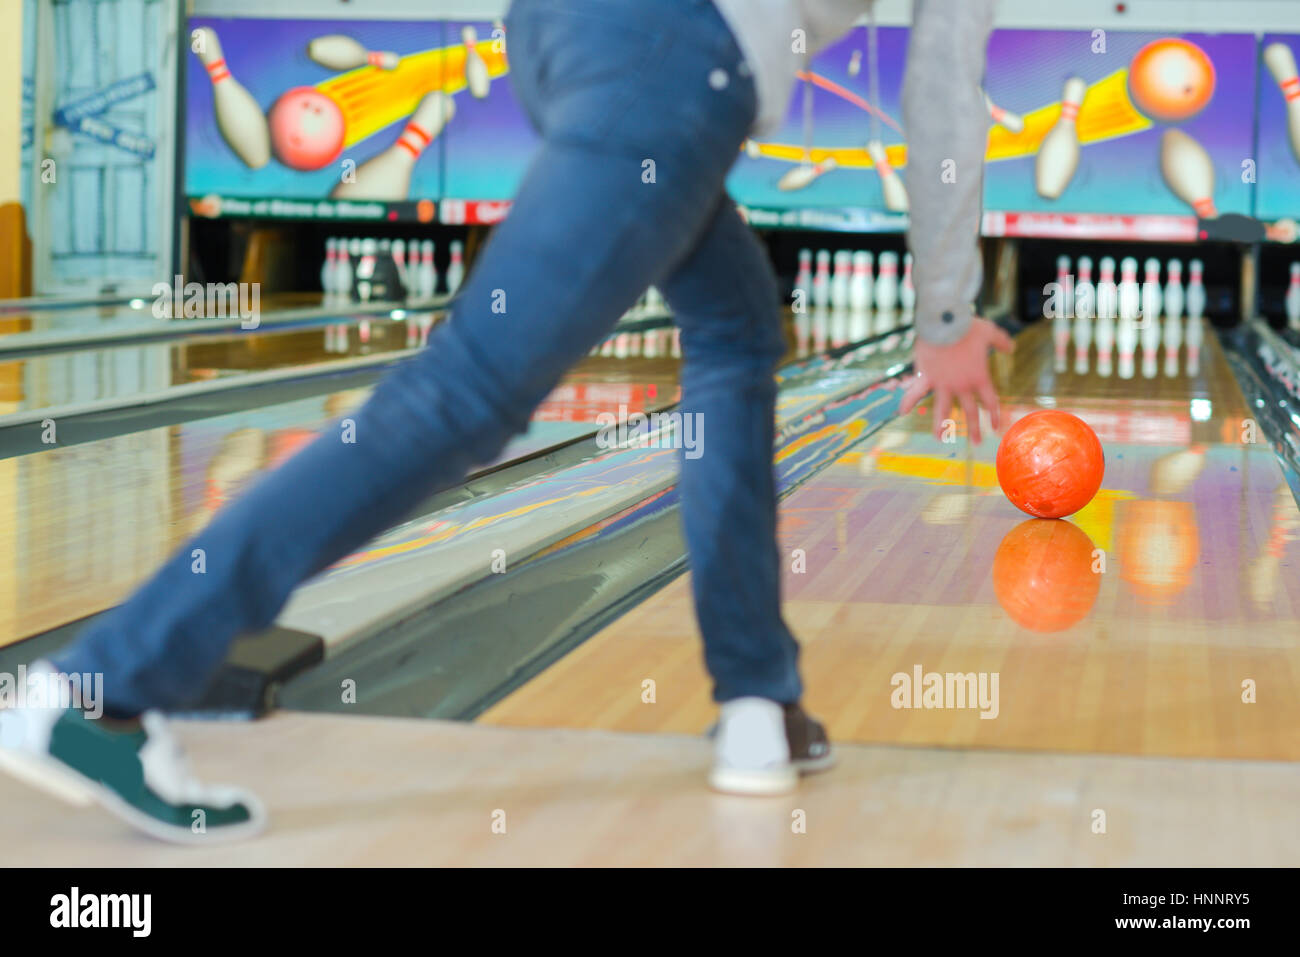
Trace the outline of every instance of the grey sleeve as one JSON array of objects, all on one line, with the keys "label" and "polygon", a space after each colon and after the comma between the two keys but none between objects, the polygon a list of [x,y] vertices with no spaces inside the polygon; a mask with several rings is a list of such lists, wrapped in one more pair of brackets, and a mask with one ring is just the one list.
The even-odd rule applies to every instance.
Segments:
[{"label": "grey sleeve", "polygon": [[913,280],[916,290],[915,316],[918,335],[927,342],[943,345],[962,339],[970,325],[974,300],[983,281],[978,239],[981,221],[984,160],[990,118],[981,93],[988,37],[992,27],[995,0],[914,0],[913,22],[905,70],[902,103],[908,150],[906,173],[910,212],[909,246],[913,254]]}]

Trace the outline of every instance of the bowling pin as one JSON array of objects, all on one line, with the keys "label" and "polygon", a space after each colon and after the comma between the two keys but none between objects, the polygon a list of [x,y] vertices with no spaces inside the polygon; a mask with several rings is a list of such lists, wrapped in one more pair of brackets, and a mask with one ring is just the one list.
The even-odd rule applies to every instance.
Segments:
[{"label": "bowling pin", "polygon": [[831,308],[836,311],[848,309],[850,304],[850,300],[852,273],[852,252],[845,250],[838,250],[834,256],[834,271],[831,286]]},{"label": "bowling pin", "polygon": [[893,212],[907,212],[909,208],[908,196],[903,182],[888,160],[885,148],[879,140],[872,140],[867,145],[867,150],[872,159],[880,178],[884,204],[887,209]]},{"label": "bowling pin", "polygon": [[1165,350],[1165,362],[1164,373],[1166,377],[1176,377],[1178,373],[1178,361],[1183,329],[1181,319],[1167,309],[1164,324],[1163,335]]},{"label": "bowling pin", "polygon": [[805,312],[813,305],[813,250],[800,250],[800,269],[794,278],[793,299],[798,311]]},{"label": "bowling pin", "polygon": [[431,240],[424,240],[421,244],[421,257],[419,282],[421,290],[421,295],[425,298],[431,298],[436,294],[438,282],[438,276],[434,260],[435,250],[435,243]]},{"label": "bowling pin", "polygon": [[1162,133],[1160,153],[1160,168],[1167,185],[1176,196],[1193,208],[1201,219],[1212,219],[1218,216],[1213,200],[1214,184],[1214,165],[1208,153],[1196,140],[1180,130],[1171,128]]},{"label": "bowling pin", "polygon": [[1075,365],[1074,370],[1076,374],[1087,374],[1089,367],[1089,349],[1091,342],[1093,329],[1091,319],[1076,317],[1074,323]]},{"label": "bowling pin", "polygon": [[801,249],[798,254],[798,270],[794,284],[794,300],[800,311],[805,311],[811,306],[812,284],[812,251],[808,249]]},{"label": "bowling pin", "polygon": [[1167,279],[1164,290],[1163,299],[1163,307],[1165,315],[1180,320],[1182,315],[1184,299],[1184,294],[1182,284],[1182,265],[1179,259],[1171,259],[1167,265]]},{"label": "bowling pin", "polygon": [[376,271],[378,250],[378,242],[372,238],[367,238],[361,244],[361,256],[356,269],[356,285],[358,299],[362,302],[369,301],[372,290],[372,281]]},{"label": "bowling pin", "polygon": [[778,189],[785,191],[793,191],[805,188],[825,173],[837,168],[837,162],[834,157],[828,157],[815,164],[805,161],[783,174],[777,184]]},{"label": "bowling pin", "polygon": [[861,50],[854,50],[851,55],[847,70],[849,76],[856,77],[860,72],[863,53]]},{"label": "bowling pin", "polygon": [[1053,317],[1052,329],[1054,349],[1054,372],[1063,373],[1068,369],[1068,349],[1071,338],[1071,322],[1067,316],[1059,314]]},{"label": "bowling pin", "polygon": [[1293,52],[1289,46],[1281,42],[1274,42],[1265,47],[1262,54],[1265,63],[1272,76],[1279,86],[1286,103],[1288,129],[1291,148],[1296,159],[1300,163],[1300,76],[1297,71],[1297,63]]},{"label": "bowling pin", "polygon": [[192,32],[192,42],[197,47],[195,51],[208,73],[213,84],[214,112],[218,130],[229,146],[248,167],[256,169],[266,165],[270,158],[270,131],[266,117],[254,98],[230,73],[216,33],[210,27],[201,27]]},{"label": "bowling pin", "polygon": [[350,299],[352,294],[353,280],[353,267],[349,257],[348,242],[340,237],[338,243],[336,261],[336,270],[334,282],[335,295],[340,298]]},{"label": "bowling pin", "polygon": [[320,278],[325,301],[330,301],[336,296],[337,250],[337,241],[333,238],[328,238],[326,246],[326,257],[321,269]]},{"label": "bowling pin", "polygon": [[1072,280],[1070,274],[1070,260],[1068,256],[1061,255],[1057,259],[1056,285],[1059,290],[1059,295],[1055,297],[1060,306],[1060,310],[1073,318],[1074,298]]},{"label": "bowling pin", "polygon": [[465,50],[464,72],[466,84],[472,95],[477,99],[487,98],[490,88],[490,74],[486,63],[477,49],[478,38],[475,27],[467,25],[462,28],[462,39]]},{"label": "bowling pin", "polygon": [[1203,316],[1206,304],[1206,292],[1203,283],[1203,263],[1198,259],[1192,259],[1189,264],[1189,280],[1186,293],[1186,308],[1189,319],[1199,319]]},{"label": "bowling pin", "polygon": [[1087,89],[1085,81],[1078,77],[1070,77],[1063,87],[1061,110],[1058,120],[1042,141],[1038,150],[1035,163],[1035,183],[1038,194],[1047,199],[1058,199],[1076,172],[1080,154],[1076,125],[1079,110]]},{"label": "bowling pin", "polygon": [[393,241],[391,247],[391,253],[397,272],[399,280],[407,296],[411,296],[413,292],[412,280],[414,277],[408,274],[405,253],[405,241],[399,238]]},{"label": "bowling pin", "polygon": [[340,71],[350,70],[369,65],[385,70],[395,70],[400,62],[399,54],[392,52],[375,52],[367,50],[364,46],[352,38],[342,34],[335,34],[315,38],[308,43],[307,54],[309,59],[329,69]]},{"label": "bowling pin", "polygon": [[1142,314],[1141,318],[1143,325],[1158,323],[1161,314],[1162,300],[1162,292],[1159,280],[1159,260],[1151,256],[1144,263],[1145,277],[1141,290],[1141,306]]},{"label": "bowling pin", "polygon": [[1074,305],[1074,315],[1090,318],[1096,318],[1096,289],[1092,280],[1092,261],[1090,257],[1083,256],[1078,259],[1078,280],[1075,286]]},{"label": "bowling pin", "polygon": [[430,143],[437,137],[455,112],[454,99],[440,91],[433,91],[424,96],[397,140],[392,146],[358,166],[352,182],[340,182],[331,193],[331,198],[403,201],[409,197],[412,176],[417,160]]},{"label": "bowling pin", "polygon": [[878,262],[879,268],[874,290],[875,305],[877,310],[886,313],[892,313],[898,303],[898,280],[897,271],[898,255],[893,252],[884,252],[880,254]]},{"label": "bowling pin", "polygon": [[647,288],[645,300],[647,310],[652,313],[660,313],[666,311],[665,306],[665,302],[660,291],[654,285]]},{"label": "bowling pin", "polygon": [[912,273],[913,257],[911,253],[906,253],[904,257],[904,273],[900,284],[899,301],[902,309],[905,325],[909,322],[915,308],[916,296]]},{"label": "bowling pin", "polygon": [[1112,257],[1103,257],[1100,263],[1100,277],[1096,293],[1097,302],[1096,311],[1098,317],[1113,320],[1117,317],[1118,297],[1117,288],[1114,280],[1115,262]]},{"label": "bowling pin", "polygon": [[1120,320],[1127,319],[1133,321],[1137,319],[1141,305],[1141,295],[1140,288],[1137,282],[1137,260],[1132,257],[1125,257],[1121,263],[1121,280],[1118,287],[1118,312]]},{"label": "bowling pin", "polygon": [[1285,312],[1289,328],[1300,331],[1300,262],[1293,262],[1290,266],[1290,276],[1289,287],[1285,297]]},{"label": "bowling pin", "polygon": [[446,275],[448,294],[454,296],[460,287],[465,273],[463,261],[463,244],[459,241],[452,241],[450,247],[451,260]]},{"label": "bowling pin", "polygon": [[1019,133],[1023,131],[1024,125],[1023,119],[1020,115],[997,106],[985,92],[983,96],[990,115],[994,122],[1013,133]]},{"label": "bowling pin", "polygon": [[1108,377],[1112,374],[1113,364],[1113,354],[1116,337],[1116,326],[1113,314],[1099,315],[1095,323],[1095,339],[1098,356],[1097,369],[1099,376]]},{"label": "bowling pin", "polygon": [[830,271],[831,253],[826,250],[818,250],[816,257],[816,271],[814,276],[812,289],[813,293],[813,303],[815,307],[824,309],[828,306],[830,297]]},{"label": "bowling pin", "polygon": [[852,265],[852,278],[850,286],[850,307],[856,312],[865,312],[870,309],[872,302],[872,254],[868,251],[859,251],[853,254]]}]

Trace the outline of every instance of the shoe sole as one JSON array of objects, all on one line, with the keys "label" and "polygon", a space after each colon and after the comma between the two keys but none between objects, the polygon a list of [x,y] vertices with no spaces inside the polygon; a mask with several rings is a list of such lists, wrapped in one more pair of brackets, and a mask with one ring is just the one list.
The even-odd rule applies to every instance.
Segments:
[{"label": "shoe sole", "polygon": [[747,796],[775,796],[787,794],[796,790],[799,776],[797,770],[792,764],[783,769],[777,770],[758,771],[730,768],[713,768],[710,773],[709,784],[713,790],[727,794]]},{"label": "shoe sole", "polygon": [[792,762],[800,774],[810,774],[822,772],[833,768],[837,762],[837,753],[832,749],[827,754],[817,758],[794,759]]},{"label": "shoe sole", "polygon": [[84,807],[97,804],[135,829],[158,840],[174,844],[196,846],[239,841],[256,835],[265,829],[268,817],[258,804],[252,807],[253,817],[247,822],[197,834],[190,829],[165,824],[143,813],[115,793],[53,758],[0,748],[0,769],[29,785],[75,806]]}]

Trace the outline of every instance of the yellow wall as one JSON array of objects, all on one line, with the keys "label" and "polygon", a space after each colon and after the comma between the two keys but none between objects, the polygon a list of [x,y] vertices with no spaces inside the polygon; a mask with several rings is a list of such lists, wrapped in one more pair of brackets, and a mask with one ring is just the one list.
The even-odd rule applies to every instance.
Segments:
[{"label": "yellow wall", "polygon": [[22,59],[22,0],[0,0],[0,99],[0,299],[30,294],[30,250],[24,212],[20,204],[21,189]]},{"label": "yellow wall", "polygon": [[20,194],[20,166],[22,99],[22,24],[23,0],[0,0],[0,23],[5,26],[0,32],[0,204],[18,201]]}]

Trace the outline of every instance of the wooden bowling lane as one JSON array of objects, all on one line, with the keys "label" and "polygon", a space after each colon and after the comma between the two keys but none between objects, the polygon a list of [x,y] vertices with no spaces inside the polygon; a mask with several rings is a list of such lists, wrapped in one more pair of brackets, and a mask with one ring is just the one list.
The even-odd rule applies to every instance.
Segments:
[{"label": "wooden bowling lane", "polygon": [[[930,437],[928,408],[890,426],[783,502],[781,527],[787,618],[802,643],[807,702],[840,741],[1176,756],[1297,760],[1300,756],[1300,549],[1300,514],[1269,447],[1240,441],[1247,408],[1214,338],[1206,341],[1200,373],[1149,398],[1146,380],[1104,380],[1094,375],[1053,378],[1051,336],[1041,327],[1021,335],[1015,355],[995,367],[1005,410],[1014,417],[1048,404],[1076,412],[1096,428],[1107,452],[1107,475],[1094,502],[1065,523],[1043,525],[1016,511],[1000,493],[992,464],[996,443],[944,445]],[[714,718],[686,581],[679,579],[484,714],[482,723],[698,733]],[[970,685],[944,677],[945,697],[924,698],[929,675],[970,675],[984,703],[956,699]],[[654,681],[655,704],[641,700],[645,681]],[[921,693],[907,689],[920,668]]]},{"label": "wooden bowling lane", "polygon": [[[0,647],[94,613],[118,603],[188,537],[200,530],[221,506],[336,419],[365,400],[369,389],[356,389],[0,460],[0,606]],[[667,358],[592,359],[583,361],[539,409],[528,432],[508,445],[504,457],[522,456],[596,430],[596,416],[625,407],[630,411],[658,409],[677,401],[678,362]],[[321,329],[310,334],[319,343]]]},{"label": "wooden bowling lane", "polygon": [[[178,730],[202,779],[246,785],[264,798],[271,828],[256,841],[207,848],[170,846],[140,838],[98,808],[70,808],[0,775],[0,838],[7,863],[22,866],[467,866],[1288,866],[1300,856],[1300,830],[1294,826],[1300,779],[1289,766],[1268,762],[1175,761],[1117,756],[845,746],[833,773],[807,778],[796,795],[757,800],[713,794],[704,786],[711,748],[700,736],[488,728],[457,723],[280,712],[258,723],[181,724]],[[1107,811],[1107,835],[1091,834],[1090,823],[1097,807]],[[810,827],[792,839],[793,810],[803,809]]]}]

